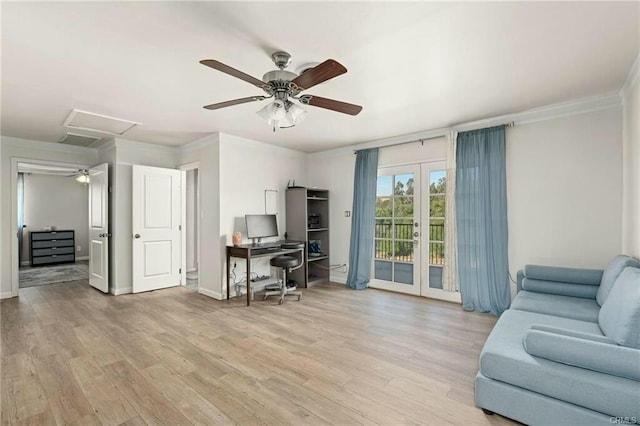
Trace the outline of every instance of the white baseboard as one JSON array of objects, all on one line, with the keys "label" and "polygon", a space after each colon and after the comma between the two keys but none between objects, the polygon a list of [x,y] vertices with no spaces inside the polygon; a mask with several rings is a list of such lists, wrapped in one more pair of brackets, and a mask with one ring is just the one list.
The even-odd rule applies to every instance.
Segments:
[{"label": "white baseboard", "polygon": [[76,261],[81,260],[89,260],[89,256],[77,256],[75,259]]},{"label": "white baseboard", "polygon": [[116,288],[111,291],[112,294],[117,296],[118,295],[127,294],[131,294],[132,292],[132,287],[127,287],[123,288]]},{"label": "white baseboard", "polygon": [[329,277],[330,282],[342,284],[345,284],[346,286],[346,278],[344,277],[332,275],[330,275],[330,279]]},{"label": "white baseboard", "polygon": [[12,292],[3,292],[5,293],[0,293],[0,299],[6,299],[18,296],[16,295],[14,296]]},{"label": "white baseboard", "polygon": [[209,297],[213,298],[217,300],[223,300],[224,298],[222,294],[221,293],[199,287],[198,289],[198,293],[202,294]]}]

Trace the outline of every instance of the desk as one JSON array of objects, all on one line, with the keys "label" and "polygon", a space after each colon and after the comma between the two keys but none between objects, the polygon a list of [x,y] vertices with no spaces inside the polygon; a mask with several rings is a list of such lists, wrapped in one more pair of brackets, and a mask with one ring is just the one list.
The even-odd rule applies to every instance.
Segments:
[{"label": "desk", "polygon": [[[227,278],[226,282],[227,294],[227,301],[230,297],[230,283],[231,261],[231,257],[246,259],[247,293],[247,306],[250,306],[251,296],[251,259],[262,257],[273,257],[286,254],[290,254],[300,252],[304,264],[304,253],[305,247],[290,249],[285,249],[280,246],[286,242],[282,241],[269,244],[264,246],[251,244],[245,244],[237,246],[226,246],[226,264]],[[286,241],[290,243],[293,241]]]}]

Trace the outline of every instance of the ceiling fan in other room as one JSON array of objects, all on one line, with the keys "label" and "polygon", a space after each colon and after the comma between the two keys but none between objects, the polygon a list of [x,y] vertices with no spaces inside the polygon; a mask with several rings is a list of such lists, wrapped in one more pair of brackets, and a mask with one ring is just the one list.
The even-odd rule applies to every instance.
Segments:
[{"label": "ceiling fan in other room", "polygon": [[85,185],[86,186],[88,186],[90,179],[89,174],[89,170],[85,169],[78,169],[78,170],[64,177],[74,177],[76,181]]},{"label": "ceiling fan in other room", "polygon": [[276,52],[271,56],[278,69],[267,72],[260,80],[222,63],[216,60],[209,59],[201,60],[200,63],[217,70],[247,82],[264,91],[267,96],[259,95],[237,99],[204,106],[205,109],[213,110],[260,100],[275,99],[256,113],[262,117],[272,125],[274,132],[278,128],[288,128],[293,127],[304,119],[307,112],[292,101],[294,100],[304,105],[309,105],[355,116],[362,110],[361,106],[308,94],[300,94],[304,91],[347,72],[346,68],[335,60],[330,59],[314,67],[304,71],[300,75],[284,69],[291,63],[291,55],[286,52]]}]

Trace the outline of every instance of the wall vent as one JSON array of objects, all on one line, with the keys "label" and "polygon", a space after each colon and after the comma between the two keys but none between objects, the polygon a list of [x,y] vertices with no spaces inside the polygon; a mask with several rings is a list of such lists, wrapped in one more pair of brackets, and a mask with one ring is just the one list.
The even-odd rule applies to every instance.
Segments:
[{"label": "wall vent", "polygon": [[77,146],[87,147],[101,139],[100,137],[90,136],[72,133],[67,133],[59,142],[59,143]]},{"label": "wall vent", "polygon": [[67,118],[64,123],[66,127],[117,136],[121,136],[132,128],[142,124],[135,122],[126,120],[80,110],[74,109]]}]

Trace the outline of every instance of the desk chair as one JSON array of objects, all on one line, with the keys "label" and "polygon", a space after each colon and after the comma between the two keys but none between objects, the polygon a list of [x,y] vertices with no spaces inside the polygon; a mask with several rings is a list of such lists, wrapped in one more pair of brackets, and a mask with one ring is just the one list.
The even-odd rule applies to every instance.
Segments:
[{"label": "desk chair", "polygon": [[287,280],[288,272],[302,265],[302,259],[297,257],[285,255],[281,255],[271,259],[270,264],[274,267],[282,268],[283,272],[283,280],[278,290],[273,290],[265,292],[264,299],[265,300],[270,296],[275,295],[279,295],[280,297],[278,304],[283,304],[286,295],[294,295],[298,296],[298,302],[302,296],[302,292],[291,288],[290,290],[287,286]]}]

